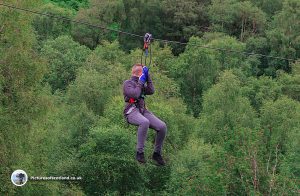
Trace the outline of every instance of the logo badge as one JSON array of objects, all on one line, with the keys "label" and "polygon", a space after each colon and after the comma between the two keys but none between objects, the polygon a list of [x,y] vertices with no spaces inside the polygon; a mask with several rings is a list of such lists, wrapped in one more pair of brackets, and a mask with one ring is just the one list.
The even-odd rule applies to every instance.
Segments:
[{"label": "logo badge", "polygon": [[25,185],[28,179],[28,177],[25,171],[21,170],[16,170],[12,173],[11,178],[11,180],[13,184],[17,186],[21,186]]}]

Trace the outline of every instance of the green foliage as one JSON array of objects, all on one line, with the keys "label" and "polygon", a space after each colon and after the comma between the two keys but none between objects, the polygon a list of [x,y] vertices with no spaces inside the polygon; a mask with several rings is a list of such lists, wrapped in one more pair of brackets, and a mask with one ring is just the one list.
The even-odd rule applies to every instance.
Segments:
[{"label": "green foliage", "polygon": [[[172,72],[169,70],[174,66],[168,63],[176,58],[174,56],[172,53],[171,47],[166,44],[162,47],[160,46],[159,42],[153,41],[151,44],[151,50],[152,54],[151,63],[150,67],[158,67],[159,69],[159,73],[167,74],[170,77]],[[140,49],[136,49],[131,51],[129,55],[130,59],[129,65],[126,66],[128,66],[128,70],[131,69],[132,65],[136,63],[140,63],[145,64],[149,67],[150,59],[149,55],[145,60],[145,56],[143,56],[142,61],[141,63],[141,56],[142,50]],[[146,59],[146,64],[145,62]]]},{"label": "green foliage", "polygon": [[87,107],[83,102],[82,104],[68,108],[66,108],[66,112],[65,116],[60,117],[64,119],[69,117],[67,116],[72,116],[67,120],[65,120],[65,123],[60,123],[64,126],[63,128],[66,132],[66,140],[68,144],[68,146],[75,147],[79,146],[82,143],[86,140],[89,133],[89,129],[94,126],[92,125],[96,122],[97,116],[90,110]]},{"label": "green foliage", "polygon": [[[279,12],[274,15],[274,20],[272,23],[272,27],[267,33],[267,37],[269,41],[271,48],[271,55],[278,56],[283,56],[281,57],[296,59],[300,57],[300,50],[299,46],[300,40],[299,33],[300,29],[300,25],[298,19],[300,16],[299,7],[300,9],[300,2],[296,0],[285,0],[283,3],[283,9]],[[270,64],[277,69],[282,69],[289,72],[291,71],[291,67],[289,63],[283,60],[277,59],[271,59]]]},{"label": "green foliage", "polygon": [[153,96],[149,96],[149,98],[154,97],[157,99],[161,99],[168,100],[168,99],[173,97],[176,98],[180,97],[180,88],[178,84],[171,78],[167,77],[160,68],[156,67],[150,67],[149,73],[154,81],[153,81],[155,89],[155,95]]},{"label": "green foliage", "polygon": [[[251,37],[246,40],[246,52],[259,54],[268,55],[269,51],[269,49],[268,40],[264,37]],[[269,75],[273,74],[272,73],[273,69],[272,67],[268,67],[268,58],[264,57],[255,56],[251,56],[253,57],[248,59],[250,60],[254,68],[253,69],[253,75],[258,76],[260,76],[264,74]]]},{"label": "green foliage", "polygon": [[220,143],[222,144],[228,142],[230,132],[234,130],[234,134],[245,134],[242,132],[246,129],[254,129],[258,126],[257,118],[255,113],[251,107],[249,102],[247,98],[243,97],[241,93],[241,89],[239,80],[229,71],[225,71],[219,79],[219,82],[206,92],[204,96],[203,109],[201,120],[200,122],[202,131],[199,133],[207,142],[216,143]]},{"label": "green foliage", "polygon": [[[82,21],[95,25],[102,26],[107,26],[116,25],[117,28],[120,23],[124,20],[125,10],[123,2],[119,0],[115,0],[111,1],[107,0],[103,1],[92,0],[88,9],[83,9],[79,10],[77,16],[76,14],[75,20]],[[75,40],[82,44],[84,44],[89,47],[94,49],[100,42],[104,40],[108,40],[112,41],[116,37],[116,33],[106,32],[99,28],[91,27],[84,25],[80,25],[76,24],[72,30],[72,34]]]},{"label": "green foliage", "polygon": [[265,1],[257,0],[251,0],[251,2],[260,8],[267,14],[269,15],[267,16],[271,18],[276,12],[281,10],[282,9],[282,5],[283,1],[281,0],[263,0]]},{"label": "green foliage", "polygon": [[96,128],[91,132],[91,136],[88,142],[81,146],[79,153],[81,163],[78,166],[79,174],[83,177],[82,186],[84,187],[84,191],[89,194],[103,194],[116,191],[120,194],[124,194],[130,191],[142,191],[143,189],[144,176],[141,168],[136,161],[132,158],[132,154],[135,152],[133,144],[135,140],[127,131],[117,126],[115,126],[108,128]]},{"label": "green foliage", "polygon": [[166,0],[162,2],[163,13],[166,19],[164,22],[167,34],[166,37],[173,39],[179,37],[183,37],[187,39],[194,35],[200,35],[201,31],[208,27],[208,18],[206,10],[206,7],[210,1],[206,0],[202,1],[191,0],[185,1],[178,1]]},{"label": "green foliage", "polygon": [[147,181],[145,184],[146,188],[150,191],[146,191],[150,194],[161,194],[163,195],[168,194],[165,191],[170,178],[171,168],[169,165],[162,167],[157,167],[155,164],[151,165],[150,164],[146,166],[144,170],[145,174],[147,177]]},{"label": "green foliage", "polygon": [[226,0],[226,1],[217,0],[213,0],[211,5],[209,9],[209,15],[212,22],[212,26],[215,31],[219,31],[228,33],[228,34],[237,36],[242,41],[251,36],[262,33],[265,27],[266,19],[265,13],[259,8],[254,5],[249,1]]},{"label": "green foliage", "polygon": [[300,106],[299,102],[283,97],[274,102],[270,101],[265,103],[261,110],[261,124],[264,131],[264,135],[262,143],[266,149],[264,153],[265,160],[268,160],[265,164],[267,171],[266,175],[268,176],[269,182],[268,186],[269,188],[268,193],[277,194],[289,193],[294,194],[299,190],[299,184],[296,183],[299,181],[299,167],[297,163],[299,162],[299,141],[294,139],[299,136],[300,112]]},{"label": "green foliage", "polygon": [[67,36],[61,36],[54,40],[48,40],[44,45],[41,51],[41,55],[48,61],[48,74],[45,75],[45,81],[51,85],[53,93],[56,90],[65,90],[68,85],[76,78],[76,73],[78,68],[84,65],[86,59],[90,52],[89,49],[73,41],[71,37]]},{"label": "green foliage", "polygon": [[[156,93],[146,97],[146,107],[167,124],[167,134],[162,154],[168,164],[164,167],[158,167],[151,163],[155,133],[151,128],[148,132],[145,152],[147,163],[143,166],[135,161],[136,126],[127,125],[123,116],[124,102],[122,92],[123,81],[130,78],[132,65],[141,61],[142,38],[134,37],[119,33],[45,16],[32,16],[31,14],[0,6],[0,161],[1,195],[195,195],[296,195],[299,191],[300,170],[299,165],[300,90],[299,61],[289,61],[257,55],[245,55],[245,52],[299,59],[299,0],[248,1],[232,0],[190,0],[186,1],[156,0],[110,0],[62,0],[26,1],[4,0],[9,4],[97,25],[142,35],[149,31],[156,38],[185,42],[190,41],[185,45],[155,41],[151,43],[152,59],[150,70]],[[81,181],[29,182],[22,188],[12,186],[9,177],[14,169],[23,169],[31,176],[82,176]],[[150,66],[148,57],[146,65]]]},{"label": "green foliage", "polygon": [[[70,35],[71,31],[71,22],[66,20],[63,20],[47,16],[42,16],[38,15],[40,16],[36,16],[33,22],[33,26],[35,30],[37,35],[37,40],[42,41],[49,39],[54,39],[62,35]],[[50,4],[46,4],[40,8],[42,13],[50,15],[53,15],[57,17],[63,17],[72,19],[73,15],[71,11],[66,9],[61,8],[49,3]]]},{"label": "green foliage", "polygon": [[300,69],[299,71],[300,63],[298,62],[297,62],[292,65],[292,74],[287,74],[283,72],[278,72],[278,81],[282,86],[282,93],[298,101],[300,101]]},{"label": "green foliage", "polygon": [[[162,19],[164,17],[163,14],[162,1],[158,0],[150,0],[146,1],[142,0],[129,0],[123,1],[124,9],[124,21],[120,23],[121,29],[131,32],[135,32],[137,34],[143,35],[147,32],[152,33],[156,37],[160,37],[164,32],[164,25]],[[137,39],[130,37],[121,35],[119,38],[122,48],[128,51],[134,49],[138,47],[141,48],[143,43],[143,38]]]},{"label": "green foliage", "polygon": [[210,146],[212,145],[205,144],[200,140],[198,141],[193,139],[189,141],[183,150],[179,151],[174,158],[172,165],[170,180],[168,186],[168,190],[169,194],[180,195],[192,195],[196,193],[202,195],[220,195],[225,193],[226,191],[224,179],[223,180],[221,169],[218,164],[218,163],[222,162],[222,156],[220,150],[216,147]]},{"label": "green foliage", "polygon": [[183,95],[184,99],[188,105],[188,109],[193,112],[194,116],[198,116],[200,111],[201,111],[202,93],[206,90],[212,85],[214,80],[217,75],[218,71],[220,65],[211,51],[195,46],[195,44],[202,44],[202,40],[198,38],[194,37],[190,39],[190,41],[184,53],[183,53],[177,58],[172,61],[170,61],[169,70],[173,78],[176,78],[181,88],[181,94]]},{"label": "green foliage", "polygon": [[96,114],[101,115],[103,114],[104,106],[112,97],[121,93],[121,85],[126,74],[123,65],[117,62],[118,58],[117,51],[111,48],[116,44],[112,43],[105,46],[100,46],[92,52],[92,53],[88,58],[85,66],[80,69],[77,74],[77,77],[73,84],[70,85],[67,93],[69,98],[69,102],[79,103],[84,102],[90,110],[91,110]]},{"label": "green foliage", "polygon": [[[69,170],[67,170],[73,163],[71,157],[69,157],[72,151],[72,147],[84,141],[83,135],[78,134],[77,138],[75,138],[75,131],[78,131],[85,126],[91,126],[93,123],[87,120],[88,117],[83,115],[84,111],[80,112],[73,116],[69,112],[74,113],[71,109],[59,104],[58,97],[52,96],[49,88],[44,90],[44,92],[39,92],[46,98],[48,98],[47,103],[49,107],[47,113],[37,120],[31,121],[31,131],[29,136],[25,142],[31,145],[27,147],[24,144],[23,147],[29,152],[27,157],[22,157],[21,165],[17,167],[24,169],[28,175],[35,176],[77,176]],[[17,193],[22,195],[33,194],[54,194],[52,195],[67,193],[72,193],[80,195],[84,193],[75,185],[68,186],[67,184],[58,182],[47,182],[31,181],[22,189],[17,189]],[[24,163],[25,160],[29,161],[25,167]],[[63,106],[57,109],[57,105]]]},{"label": "green foliage", "polygon": [[284,153],[286,150],[286,146],[290,144],[285,140],[291,136],[289,135],[294,133],[299,132],[298,126],[299,124],[299,114],[300,116],[299,109],[299,103],[290,99],[286,98],[282,98],[274,102],[269,101],[262,107],[261,112],[261,124],[264,126],[262,127],[272,135],[269,142],[270,148],[274,149],[277,144]]},{"label": "green foliage", "polygon": [[122,96],[114,96],[116,97],[112,97],[109,102],[105,105],[105,108],[103,116],[109,120],[109,123],[107,124],[114,124],[119,126],[123,128],[128,128],[129,125],[127,123],[123,115],[124,105],[124,97]]},{"label": "green foliage", "polygon": [[[244,55],[240,54],[245,50],[245,48],[244,44],[238,41],[234,38],[229,36],[223,36],[214,39],[210,41],[207,45],[207,47],[216,48],[220,48],[220,50],[215,51],[211,51],[214,53],[216,59],[219,63],[221,67],[220,69],[222,70],[240,67],[242,66],[242,62],[244,59]],[[226,52],[228,51],[237,51],[235,52]]]},{"label": "green foliage", "polygon": [[[11,184],[9,177],[14,170],[21,167],[29,167],[32,155],[27,150],[32,145],[26,142],[33,130],[31,126],[32,121],[42,120],[38,117],[42,116],[47,109],[47,100],[40,94],[40,83],[45,71],[45,64],[34,49],[36,42],[33,29],[31,25],[32,17],[28,15],[0,6],[0,22],[1,26],[0,39],[0,97],[0,144],[1,150],[0,157],[1,167],[0,171],[1,181],[0,194],[7,194],[12,195],[16,193],[16,189]],[[25,2],[19,2],[19,6],[29,7],[33,7],[37,5],[37,1],[27,1]]]},{"label": "green foliage", "polygon": [[101,115],[103,111],[104,107],[104,105],[109,98],[109,91],[113,91],[111,89],[105,90],[105,86],[108,82],[107,79],[102,77],[103,75],[98,72],[94,70],[82,70],[78,75],[78,76],[76,80],[69,88],[67,94],[69,98],[69,102],[74,103],[82,103],[82,102],[86,104],[88,108],[95,112],[97,114]]},{"label": "green foliage", "polygon": [[[169,141],[167,142],[168,148],[181,148],[190,136],[194,131],[195,125],[195,121],[192,116],[187,114],[187,108],[184,102],[180,97],[180,89],[177,83],[171,79],[162,74],[160,68],[153,67],[149,70],[154,82],[155,90],[154,95],[146,97],[147,101],[147,107],[156,115],[167,123],[169,132],[167,137],[170,137]],[[161,109],[164,108],[164,110]]]},{"label": "green foliage", "polygon": [[[103,72],[105,68],[105,66],[101,66],[102,61],[111,62],[109,63],[115,64],[122,63],[126,63],[126,58],[128,57],[124,55],[126,54],[120,48],[120,44],[116,41],[112,42],[104,41],[103,40],[102,45],[100,45],[93,51],[92,55],[88,58],[87,62],[87,66],[92,67],[99,71]],[[126,65],[121,65],[124,66]]]},{"label": "green foliage", "polygon": [[87,6],[89,2],[88,0],[43,0],[46,2],[53,2],[62,7],[70,8],[75,10],[79,10],[82,7],[87,7]]},{"label": "green foliage", "polygon": [[266,76],[262,76],[258,78],[251,77],[247,80],[242,89],[242,91],[243,95],[247,96],[250,101],[252,106],[258,111],[264,102],[269,100],[273,100],[273,101],[277,99],[281,96],[282,92],[282,85],[276,81],[276,80]]}]

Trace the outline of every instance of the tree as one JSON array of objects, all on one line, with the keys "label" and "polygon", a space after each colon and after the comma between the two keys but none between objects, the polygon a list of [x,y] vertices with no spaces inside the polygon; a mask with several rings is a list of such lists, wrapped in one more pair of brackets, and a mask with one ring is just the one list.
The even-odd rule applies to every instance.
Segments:
[{"label": "tree", "polygon": [[[147,32],[151,33],[154,37],[161,38],[164,33],[164,25],[162,19],[164,17],[163,14],[162,2],[159,0],[150,0],[146,1],[142,0],[126,0],[128,1],[123,1],[125,10],[125,20],[121,24],[121,28],[129,32],[133,32],[142,36]],[[119,36],[119,40],[123,48],[127,51],[137,48],[141,48],[143,45],[143,38],[137,39],[136,37],[124,36]]]},{"label": "tree", "polygon": [[282,2],[284,1],[278,0],[263,0],[265,1],[257,0],[251,0],[252,3],[263,10],[268,16],[271,20],[271,18],[274,14],[282,9]]},{"label": "tree", "polygon": [[[241,88],[240,83],[236,76],[230,71],[224,71],[220,77],[217,84],[213,85],[204,95],[203,100],[203,110],[200,116],[198,132],[198,137],[202,137],[204,141],[208,143],[220,145],[225,151],[224,157],[225,163],[224,165],[225,169],[224,177],[226,177],[227,192],[231,194],[248,194],[258,192],[257,175],[258,149],[257,147],[259,122],[255,112],[250,105],[250,101],[241,94]],[[251,178],[253,183],[249,183]]]},{"label": "tree", "polygon": [[86,64],[78,70],[76,80],[69,87],[67,92],[68,102],[73,103],[85,103],[89,109],[93,111],[96,115],[103,115],[104,106],[112,97],[120,93],[120,87],[125,77],[125,69],[123,65],[119,62],[118,53],[122,53],[118,47],[118,43],[107,43],[103,46],[100,46],[96,48],[88,58]]},{"label": "tree", "polygon": [[228,36],[219,36],[221,37],[217,37],[214,39],[210,40],[206,46],[209,48],[217,48],[221,50],[213,50],[212,52],[214,53],[215,59],[219,62],[220,66],[220,70],[230,69],[235,68],[239,68],[243,66],[243,61],[245,61],[245,57],[242,53],[245,49],[245,44],[236,40],[235,38]]},{"label": "tree", "polygon": [[170,61],[168,68],[171,75],[177,81],[181,88],[181,94],[182,94],[190,112],[194,113],[194,116],[198,116],[201,109],[201,104],[202,100],[201,95],[206,90],[212,85],[214,80],[217,75],[219,68],[219,64],[212,52],[207,49],[202,48],[195,45],[202,45],[202,40],[193,36],[190,40],[184,53],[182,53],[179,57],[175,59]]},{"label": "tree", "polygon": [[199,1],[199,0],[178,1],[164,0],[162,3],[163,15],[167,19],[163,21],[164,23],[165,33],[165,37],[172,40],[179,40],[183,39],[188,40],[192,36],[200,36],[200,33],[207,30],[209,24],[208,17],[206,13],[206,6],[211,2],[208,0],[203,0]]},{"label": "tree", "polygon": [[79,44],[72,40],[71,36],[61,36],[54,40],[50,40],[46,41],[41,51],[41,55],[47,60],[49,65],[48,72],[45,76],[45,81],[51,85],[53,92],[57,90],[65,90],[70,83],[75,80],[76,76],[77,69],[82,66],[83,66],[85,62],[87,57],[90,53],[90,50],[86,47]]},{"label": "tree", "polygon": [[[33,131],[32,122],[41,120],[48,108],[47,103],[49,100],[40,93],[41,89],[40,82],[45,72],[45,62],[39,57],[35,47],[37,43],[32,26],[32,16],[1,6],[0,9],[0,62],[0,125],[0,149],[1,147],[0,160],[1,164],[0,171],[0,176],[2,180],[0,190],[0,194],[6,195],[21,194],[18,190],[14,189],[8,177],[15,170],[19,168],[28,168],[27,172],[34,172],[36,168],[30,167],[33,160],[32,156],[28,150],[31,148],[31,143],[26,142],[31,138]],[[37,6],[38,2],[33,0],[18,2],[19,5],[25,8]],[[9,1],[9,3],[15,3],[15,1]]]},{"label": "tree", "polygon": [[292,64],[292,73],[290,74],[285,73],[282,71],[278,71],[277,75],[277,79],[278,81],[282,86],[282,93],[298,101],[300,101],[300,63],[298,62],[294,62],[296,63]]},{"label": "tree", "polygon": [[265,103],[261,109],[261,124],[264,134],[261,143],[261,145],[265,147],[263,154],[264,165],[260,166],[267,169],[261,174],[266,176],[267,180],[263,187],[265,187],[264,192],[271,194],[279,194],[288,193],[293,194],[297,192],[299,187],[296,183],[299,179],[299,168],[295,162],[299,162],[299,142],[294,138],[300,135],[299,134],[300,105],[299,102],[292,100],[286,97],[283,97],[275,101],[269,101]]},{"label": "tree", "polygon": [[172,165],[171,176],[168,185],[168,193],[176,195],[193,195],[196,193],[202,195],[221,195],[226,193],[226,188],[224,176],[222,176],[222,169],[219,164],[222,162],[222,152],[220,148],[216,147],[206,144],[201,140],[190,139],[185,148],[178,152],[174,158]]},{"label": "tree", "polygon": [[211,5],[209,9],[209,16],[212,22],[212,27],[217,31],[225,32],[229,34],[234,36],[239,37],[240,41],[244,41],[249,37],[257,34],[261,34],[264,30],[266,19],[265,13],[260,9],[252,4],[251,2],[247,1],[228,0],[224,1],[217,0],[213,0]]},{"label": "tree", "polygon": [[249,77],[245,83],[242,88],[242,94],[246,96],[250,100],[252,107],[256,109],[256,111],[260,111],[259,110],[265,101],[273,100],[274,101],[278,99],[282,94],[282,85],[277,81],[276,80],[266,76],[262,76],[258,78],[253,77]]},{"label": "tree", "polygon": [[[253,53],[265,55],[268,55],[270,51],[270,47],[267,38],[266,38],[262,36],[260,37],[249,37],[246,41],[246,47],[245,52],[249,53]],[[264,56],[258,56],[254,55],[250,58],[249,59],[254,68],[253,73],[254,76],[268,75],[271,76],[273,71],[272,68],[271,66],[270,68],[268,63],[270,59]]]},{"label": "tree", "polygon": [[82,7],[86,7],[88,5],[89,1],[87,0],[45,0],[43,1],[49,2],[50,2],[50,1],[55,3],[62,7],[71,8],[77,11]]},{"label": "tree", "polygon": [[255,112],[252,109],[249,102],[246,98],[242,96],[240,83],[236,77],[231,71],[225,71],[220,77],[218,83],[206,92],[203,99],[203,110],[201,120],[203,131],[199,134],[203,136],[206,142],[215,143],[222,143],[226,142],[226,137],[227,131],[241,131],[246,128],[255,129],[258,124]]},{"label": "tree", "polygon": [[[276,56],[280,56],[285,58],[296,59],[300,57],[300,47],[299,49],[300,41],[299,37],[300,25],[298,19],[300,16],[299,10],[300,8],[300,2],[296,0],[285,0],[283,3],[283,9],[274,16],[274,20],[272,23],[272,27],[267,33],[267,37],[269,41],[271,49],[270,55]],[[286,70],[284,71],[291,72],[291,64],[289,61],[280,59],[270,59],[270,67],[274,67],[273,72],[274,76],[276,70],[281,69]]]},{"label": "tree", "polygon": [[98,127],[93,130],[89,139],[86,143],[81,146],[79,153],[80,164],[74,169],[78,171],[78,175],[82,176],[81,186],[87,194],[108,194],[114,192],[120,194],[124,194],[133,191],[138,191],[142,192],[144,188],[144,177],[142,168],[138,164],[132,157],[134,153],[134,146],[133,144],[135,140],[126,130],[116,126],[110,127]]},{"label": "tree", "polygon": [[[120,26],[125,18],[125,13],[123,1],[119,0],[107,1],[109,0],[102,1],[92,0],[90,3],[89,8],[79,10],[74,20],[83,21],[98,26],[108,27],[114,25],[111,27],[116,27],[116,31]],[[116,37],[115,33],[108,32],[103,29],[95,27],[90,27],[85,25],[81,25],[75,24],[72,29],[72,35],[74,39],[80,43],[85,45],[92,49],[96,48],[101,41],[105,40],[114,41],[111,39]]]},{"label": "tree", "polygon": [[[70,21],[51,17],[49,16],[39,16],[41,15],[34,17],[33,26],[37,35],[37,39],[41,42],[42,42],[48,39],[55,39],[60,36],[63,35],[70,35],[71,33],[71,26],[72,26]],[[42,13],[56,16],[57,17],[63,17],[71,19],[73,18],[73,14],[70,10],[61,8],[50,3],[44,5],[40,8]]]}]

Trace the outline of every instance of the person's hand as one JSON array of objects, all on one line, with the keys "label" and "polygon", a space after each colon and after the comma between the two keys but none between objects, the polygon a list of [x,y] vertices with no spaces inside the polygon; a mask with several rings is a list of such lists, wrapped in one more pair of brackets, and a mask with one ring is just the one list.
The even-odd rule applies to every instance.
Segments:
[{"label": "person's hand", "polygon": [[146,66],[143,66],[143,73],[146,77],[146,82],[148,80],[148,76],[149,70]]},{"label": "person's hand", "polygon": [[139,82],[143,85],[147,82],[147,78],[145,74],[146,73],[142,73],[142,74],[139,78]]}]

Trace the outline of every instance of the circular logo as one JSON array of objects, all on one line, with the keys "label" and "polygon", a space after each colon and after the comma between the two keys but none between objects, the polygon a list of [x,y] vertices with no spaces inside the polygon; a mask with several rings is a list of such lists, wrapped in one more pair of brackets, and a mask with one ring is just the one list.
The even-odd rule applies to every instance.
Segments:
[{"label": "circular logo", "polygon": [[12,173],[11,178],[11,180],[13,184],[17,186],[21,186],[25,185],[28,179],[28,177],[25,171],[21,170],[16,170]]}]

